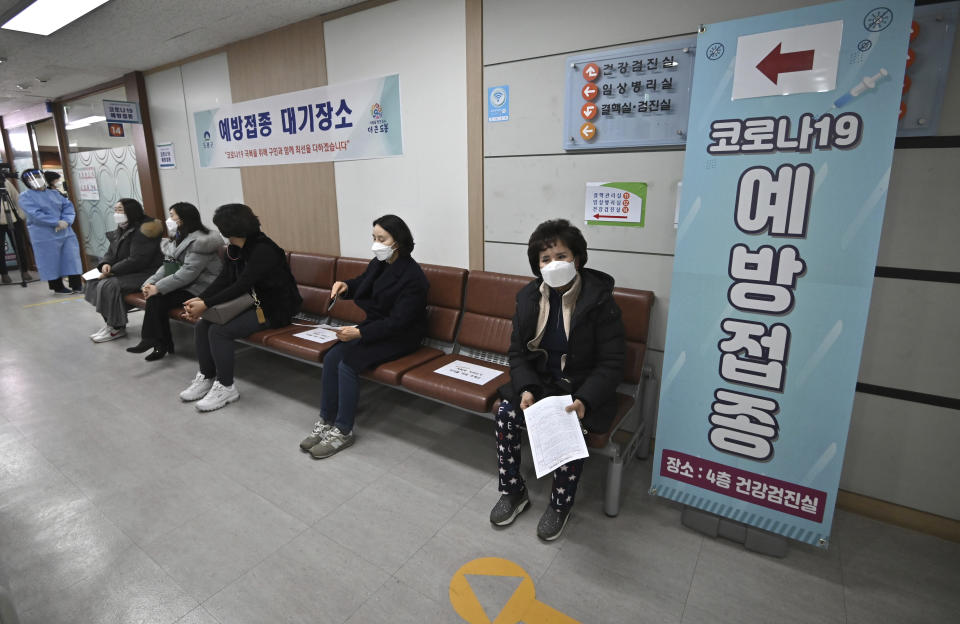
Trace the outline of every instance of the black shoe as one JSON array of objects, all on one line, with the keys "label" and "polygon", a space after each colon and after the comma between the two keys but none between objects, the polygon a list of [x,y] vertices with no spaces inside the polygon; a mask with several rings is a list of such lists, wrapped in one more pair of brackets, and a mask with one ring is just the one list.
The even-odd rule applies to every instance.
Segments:
[{"label": "black shoe", "polygon": [[557,539],[561,534],[570,515],[570,508],[563,510],[555,510],[552,506],[548,506],[544,512],[538,524],[537,531],[538,537],[546,541],[551,541]]},{"label": "black shoe", "polygon": [[166,350],[161,347],[155,347],[153,351],[145,357],[145,361],[156,361],[162,359],[166,354]]},{"label": "black shoe", "polygon": [[503,494],[490,512],[490,522],[497,526],[506,526],[512,524],[516,517],[526,509],[529,504],[528,492],[525,488],[522,492],[513,494]]},{"label": "black shoe", "polygon": [[144,341],[140,341],[137,345],[127,348],[126,351],[130,353],[137,353],[135,354],[143,353],[152,348],[155,348],[155,346],[152,342]]},{"label": "black shoe", "polygon": [[62,295],[69,295],[74,293],[68,288],[62,287],[52,290],[53,294]]}]

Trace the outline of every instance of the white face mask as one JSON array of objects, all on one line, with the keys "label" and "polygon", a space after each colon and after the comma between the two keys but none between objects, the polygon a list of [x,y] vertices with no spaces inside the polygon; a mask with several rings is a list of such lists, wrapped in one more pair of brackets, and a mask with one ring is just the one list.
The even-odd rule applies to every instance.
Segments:
[{"label": "white face mask", "polygon": [[115,212],[114,217],[115,223],[119,226],[125,225],[128,221],[126,214],[121,212],[119,213]]},{"label": "white face mask", "polygon": [[168,232],[171,237],[175,236],[176,232],[177,232],[178,226],[177,222],[171,219],[168,219],[165,221]]},{"label": "white face mask", "polygon": [[576,276],[577,272],[574,262],[558,261],[553,261],[541,268],[541,274],[545,283],[554,288],[559,288],[567,285],[573,281]]},{"label": "white face mask", "polygon": [[394,251],[393,247],[376,241],[372,244],[371,249],[377,259],[382,261],[386,261],[393,255]]}]

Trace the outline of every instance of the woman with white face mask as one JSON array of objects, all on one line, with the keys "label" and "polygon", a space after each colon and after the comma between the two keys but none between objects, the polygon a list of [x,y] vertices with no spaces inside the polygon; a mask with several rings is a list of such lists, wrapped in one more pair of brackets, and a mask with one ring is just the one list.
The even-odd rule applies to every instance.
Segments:
[{"label": "woman with white face mask", "polygon": [[[27,225],[38,271],[42,280],[48,281],[49,288],[56,294],[69,294],[80,291],[82,287],[80,275],[82,267],[78,240],[71,227],[76,215],[73,204],[67,198],[47,188],[43,173],[37,169],[26,169],[20,177],[27,189],[19,195],[19,203],[26,216]],[[70,288],[64,286],[62,277],[68,277]]]},{"label": "woman with white face mask", "polygon": [[321,406],[320,419],[315,424],[313,431],[300,444],[301,449],[317,459],[327,458],[354,443],[353,428],[358,397],[359,373],[381,363],[399,358],[418,349],[427,329],[426,303],[429,283],[420,266],[411,256],[414,245],[412,234],[403,220],[393,215],[386,215],[374,220],[371,251],[374,255],[363,274],[355,278],[334,283],[331,296],[353,300],[366,314],[365,320],[356,326],[342,328],[337,334],[339,343],[326,353],[323,360]]},{"label": "woman with white face mask", "polygon": [[162,264],[163,256],[160,249],[160,241],[164,230],[163,223],[146,215],[140,202],[131,198],[122,198],[114,206],[112,216],[116,229],[105,234],[110,242],[108,250],[97,267],[101,273],[101,278],[87,282],[84,292],[85,299],[94,306],[106,323],[102,328],[90,336],[91,340],[97,343],[107,342],[126,336],[127,307],[123,300],[124,295],[140,290],[143,283]]},{"label": "woman with white face mask", "polygon": [[190,203],[179,202],[170,207],[166,224],[168,236],[161,241],[161,250],[164,256],[164,264],[142,284],[141,290],[146,300],[140,343],[125,350],[131,353],[142,353],[152,349],[151,353],[144,358],[148,361],[155,361],[174,351],[169,314],[170,309],[181,308],[186,301],[200,294],[213,283],[223,266],[218,253],[222,245],[220,234],[207,228],[202,222],[198,209]]},{"label": "woman with white face mask", "polygon": [[[537,277],[518,293],[509,353],[511,381],[498,389],[502,399],[495,421],[498,446],[499,500],[490,512],[490,523],[499,526],[509,525],[529,504],[528,494],[520,472],[523,418],[523,410],[545,397],[571,395],[573,400],[566,410],[577,414],[585,431],[607,431],[616,411],[616,387],[622,377],[626,345],[620,310],[613,298],[614,279],[606,273],[586,268],[587,244],[579,230],[563,219],[541,223],[528,241],[528,258],[532,272]],[[559,537],[569,516],[582,472],[584,459],[569,462],[554,472],[550,501],[538,524],[537,535],[548,542]]]}]

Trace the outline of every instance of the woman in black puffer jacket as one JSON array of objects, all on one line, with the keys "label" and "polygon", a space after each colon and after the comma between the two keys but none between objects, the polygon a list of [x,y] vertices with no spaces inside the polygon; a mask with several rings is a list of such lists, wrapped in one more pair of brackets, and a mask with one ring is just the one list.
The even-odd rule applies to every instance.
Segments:
[{"label": "woman in black puffer jacket", "polygon": [[[196,346],[200,369],[190,386],[180,393],[182,401],[197,401],[198,411],[217,410],[240,397],[234,381],[234,340],[248,336],[261,329],[285,327],[299,311],[302,300],[286,258],[286,252],[260,230],[260,222],[248,206],[241,204],[229,204],[218,207],[212,221],[229,241],[222,270],[214,282],[197,297],[186,301],[184,307],[189,318],[199,319],[195,329]],[[223,324],[215,324],[200,318],[207,308],[235,299],[245,294],[253,294],[259,304]]]}]

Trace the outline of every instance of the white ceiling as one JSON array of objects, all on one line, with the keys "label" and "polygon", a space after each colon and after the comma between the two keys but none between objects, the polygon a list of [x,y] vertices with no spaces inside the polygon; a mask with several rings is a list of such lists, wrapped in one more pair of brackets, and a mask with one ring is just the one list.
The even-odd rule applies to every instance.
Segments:
[{"label": "white ceiling", "polygon": [[[134,70],[146,70],[309,18],[359,3],[364,0],[111,0],[86,15],[47,37],[0,29],[0,56],[8,59],[0,65],[0,115],[118,78]],[[22,3],[18,0],[0,0],[0,17]],[[18,83],[29,87],[25,92],[17,88]]]}]

